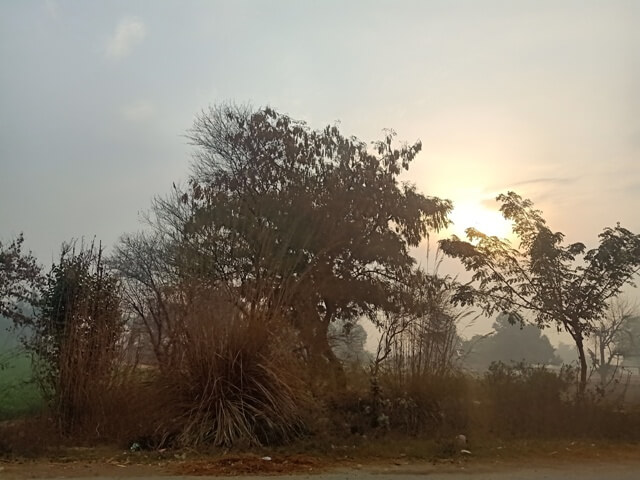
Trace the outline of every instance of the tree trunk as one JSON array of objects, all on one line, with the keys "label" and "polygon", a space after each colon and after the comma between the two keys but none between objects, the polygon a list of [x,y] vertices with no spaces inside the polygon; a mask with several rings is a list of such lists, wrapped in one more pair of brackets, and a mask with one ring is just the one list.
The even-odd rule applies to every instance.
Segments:
[{"label": "tree trunk", "polygon": [[346,376],[342,364],[333,351],[329,343],[328,336],[328,322],[322,319],[318,319],[319,326],[314,330],[316,331],[310,346],[312,361],[317,362],[325,362],[331,375],[336,387],[341,390],[346,389]]},{"label": "tree trunk", "polygon": [[578,352],[579,356],[580,368],[580,379],[578,393],[579,398],[583,397],[586,390],[587,380],[587,364],[583,342],[583,338],[581,334],[577,333],[574,337],[574,339]]},{"label": "tree trunk", "polygon": [[600,362],[599,369],[601,381],[601,385],[604,386],[607,380],[608,368],[609,367],[608,362],[605,361],[605,348],[604,341],[601,335],[599,338],[599,344]]},{"label": "tree trunk", "polygon": [[346,378],[344,370],[340,361],[332,350],[328,340],[328,321],[321,318],[317,311],[308,311],[306,316],[299,315],[295,324],[308,356],[307,360],[314,380],[328,381],[339,389],[344,390],[346,387]]}]

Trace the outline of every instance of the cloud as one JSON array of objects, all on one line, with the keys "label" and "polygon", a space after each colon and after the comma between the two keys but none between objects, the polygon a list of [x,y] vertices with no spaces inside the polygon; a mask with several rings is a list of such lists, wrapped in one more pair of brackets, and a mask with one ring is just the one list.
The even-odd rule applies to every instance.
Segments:
[{"label": "cloud", "polygon": [[496,195],[500,193],[505,193],[511,190],[517,190],[521,188],[527,189],[527,187],[533,187],[537,186],[542,188],[555,186],[568,185],[576,182],[582,178],[578,176],[576,177],[543,177],[528,179],[506,184],[495,185],[487,190],[493,195]]},{"label": "cloud", "polygon": [[133,47],[144,39],[146,35],[146,27],[143,22],[136,18],[130,17],[126,17],[119,21],[114,32],[108,40],[106,47],[106,57],[117,60],[125,57],[131,53]]},{"label": "cloud", "polygon": [[[491,192],[489,198],[484,198],[480,203],[485,207],[491,209],[497,208],[497,203],[495,198],[499,194],[506,193],[509,191],[513,191],[526,197],[531,195],[531,193],[535,192],[536,201],[539,202],[546,198],[559,195],[568,188],[569,185],[577,183],[582,177],[578,176],[574,177],[542,177],[529,179],[503,185],[498,188],[491,188],[487,193]],[[555,187],[565,187],[556,189]]]},{"label": "cloud", "polygon": [[549,177],[547,178],[537,178],[518,182],[510,185],[512,187],[517,187],[530,185],[535,184],[556,184],[554,185],[563,184],[567,184],[572,183],[578,178],[554,177]]},{"label": "cloud", "polygon": [[121,108],[121,113],[124,118],[128,121],[133,122],[141,122],[146,120],[150,118],[153,114],[155,109],[152,103],[148,101],[144,100],[140,100],[132,103]]}]

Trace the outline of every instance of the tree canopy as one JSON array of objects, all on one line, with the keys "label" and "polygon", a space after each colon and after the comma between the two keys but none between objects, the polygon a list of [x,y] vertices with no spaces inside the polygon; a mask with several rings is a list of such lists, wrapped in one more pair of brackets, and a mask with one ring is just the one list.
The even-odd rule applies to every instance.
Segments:
[{"label": "tree canopy", "polygon": [[510,312],[512,320],[523,319],[526,314],[539,327],[554,326],[568,332],[576,343],[581,367],[581,392],[586,387],[587,373],[584,338],[592,333],[596,320],[606,315],[610,299],[620,294],[623,285],[632,282],[640,267],[640,237],[619,225],[605,228],[599,236],[599,247],[587,250],[583,243],[564,244],[564,235],[560,232],[553,232],[547,225],[540,211],[535,209],[531,201],[510,192],[498,196],[497,200],[502,203],[500,210],[505,218],[513,222],[513,230],[519,240],[519,248],[514,248],[508,241],[484,234],[473,228],[467,230],[468,242],[455,237],[441,241],[441,248],[446,254],[459,259],[467,270],[473,272],[472,281],[459,287],[453,299],[462,304],[476,304],[482,306],[487,313]]},{"label": "tree canopy", "polygon": [[640,316],[635,315],[625,318],[620,328],[616,333],[614,341],[616,352],[624,356],[640,356]]},{"label": "tree canopy", "polygon": [[[317,131],[270,108],[253,109],[223,104],[201,112],[187,136],[196,149],[190,180],[185,188],[176,187],[170,197],[156,200],[153,215],[156,232],[169,243],[174,272],[182,279],[197,279],[197,283],[226,292],[237,298],[236,305],[247,310],[269,308],[289,318],[296,328],[310,355],[336,361],[327,342],[327,327],[334,319],[353,320],[363,314],[377,321],[377,312],[402,308],[403,285],[411,281],[415,261],[409,252],[410,247],[418,245],[430,229],[438,229],[446,225],[451,205],[449,201],[423,195],[411,184],[398,180],[421,149],[421,143],[395,145],[393,131],[371,147],[356,138],[343,135],[335,125]],[[120,247],[120,268],[131,271],[135,269],[134,255],[126,255],[142,245],[144,239],[129,237]],[[136,276],[147,270],[138,268]]]},{"label": "tree canopy", "polygon": [[480,371],[486,370],[492,362],[500,361],[506,364],[522,362],[528,364],[540,364],[544,365],[556,363],[560,360],[555,356],[555,351],[548,338],[542,334],[540,329],[533,325],[512,325],[508,320],[508,315],[500,314],[493,325],[494,332],[489,335],[477,335],[463,343],[462,349],[465,353],[464,363],[475,370]]}]

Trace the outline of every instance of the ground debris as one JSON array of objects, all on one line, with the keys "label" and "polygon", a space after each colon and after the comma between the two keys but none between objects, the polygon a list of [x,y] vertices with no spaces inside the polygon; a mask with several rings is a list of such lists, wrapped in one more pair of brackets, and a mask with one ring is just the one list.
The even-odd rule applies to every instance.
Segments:
[{"label": "ground debris", "polygon": [[181,462],[171,467],[172,474],[184,475],[209,476],[209,475],[232,476],[252,474],[267,475],[275,475],[319,471],[325,466],[318,458],[307,456],[292,456],[270,457],[269,462],[262,457],[255,455],[231,455],[218,458]]}]

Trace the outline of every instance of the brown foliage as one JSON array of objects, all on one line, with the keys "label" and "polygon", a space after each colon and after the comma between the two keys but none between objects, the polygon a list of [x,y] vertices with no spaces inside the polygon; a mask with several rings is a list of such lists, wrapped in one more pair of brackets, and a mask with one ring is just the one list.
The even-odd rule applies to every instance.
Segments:
[{"label": "brown foliage", "polygon": [[258,312],[248,315],[219,301],[211,302],[203,301],[189,307],[174,343],[176,349],[169,362],[162,365],[152,380],[158,399],[154,407],[157,426],[154,436],[156,442],[187,446],[211,444],[218,446],[245,445],[286,442],[294,438],[303,431],[302,413],[306,400],[306,387],[296,375],[297,361],[291,349],[291,332],[277,321]]}]

